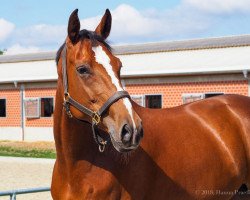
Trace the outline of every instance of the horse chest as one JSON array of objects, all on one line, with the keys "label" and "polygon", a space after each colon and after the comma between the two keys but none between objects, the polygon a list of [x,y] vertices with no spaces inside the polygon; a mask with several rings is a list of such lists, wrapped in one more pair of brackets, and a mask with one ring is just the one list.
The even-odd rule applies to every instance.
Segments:
[{"label": "horse chest", "polygon": [[75,173],[79,175],[71,176],[74,177],[70,184],[71,188],[72,188],[70,197],[74,197],[71,199],[108,199],[112,200],[121,199],[121,196],[123,192],[122,188],[114,176],[109,172],[104,170],[97,167],[92,167],[89,171],[80,173]]}]

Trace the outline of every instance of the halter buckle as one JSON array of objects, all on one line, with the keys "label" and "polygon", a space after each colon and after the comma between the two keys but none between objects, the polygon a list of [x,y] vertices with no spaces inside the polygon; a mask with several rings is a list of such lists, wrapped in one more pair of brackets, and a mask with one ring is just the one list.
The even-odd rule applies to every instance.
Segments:
[{"label": "halter buckle", "polygon": [[101,141],[101,145],[99,145],[99,150],[101,153],[104,152],[106,144],[107,144],[107,141]]},{"label": "halter buckle", "polygon": [[70,110],[69,104],[69,100],[70,96],[68,92],[66,93],[64,93],[64,103],[63,104],[65,108],[65,110],[67,114],[71,119],[73,116]]},{"label": "halter buckle", "polygon": [[97,126],[100,122],[101,116],[96,112],[95,111],[92,117],[92,120]]},{"label": "halter buckle", "polygon": [[65,94],[64,92],[64,101],[67,102],[69,101],[70,95],[67,91]]}]

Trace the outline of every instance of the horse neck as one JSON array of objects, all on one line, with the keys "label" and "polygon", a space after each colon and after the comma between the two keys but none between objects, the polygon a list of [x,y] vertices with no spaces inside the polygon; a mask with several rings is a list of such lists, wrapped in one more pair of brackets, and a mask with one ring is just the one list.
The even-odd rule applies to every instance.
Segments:
[{"label": "horse neck", "polygon": [[80,122],[73,118],[69,118],[65,111],[63,107],[63,92],[62,81],[58,81],[58,84],[56,96],[56,104],[54,114],[54,135],[57,153],[57,159],[66,162],[66,160],[72,164],[78,160],[83,159],[94,159],[94,153],[97,149],[96,145],[93,140],[91,127],[88,123]]}]

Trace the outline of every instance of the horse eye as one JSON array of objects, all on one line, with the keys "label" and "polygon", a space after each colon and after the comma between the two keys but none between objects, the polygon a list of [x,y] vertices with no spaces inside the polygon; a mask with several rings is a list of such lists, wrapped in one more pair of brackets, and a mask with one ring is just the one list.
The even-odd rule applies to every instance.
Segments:
[{"label": "horse eye", "polygon": [[81,66],[77,68],[77,72],[81,75],[89,74],[90,72],[89,68],[86,66]]}]

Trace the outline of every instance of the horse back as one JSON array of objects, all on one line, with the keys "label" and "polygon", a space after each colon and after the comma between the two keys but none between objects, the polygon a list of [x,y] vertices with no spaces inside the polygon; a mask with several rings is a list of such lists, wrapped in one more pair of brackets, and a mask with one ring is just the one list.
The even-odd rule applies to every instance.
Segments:
[{"label": "horse back", "polygon": [[[237,190],[244,181],[249,183],[250,149],[250,98],[239,95],[223,95],[168,109],[146,109],[134,104],[134,108],[142,119],[145,135],[141,145],[144,150],[170,178],[191,193],[195,190],[203,191],[210,189],[221,188],[227,190]],[[234,183],[228,186],[228,182]]]}]

